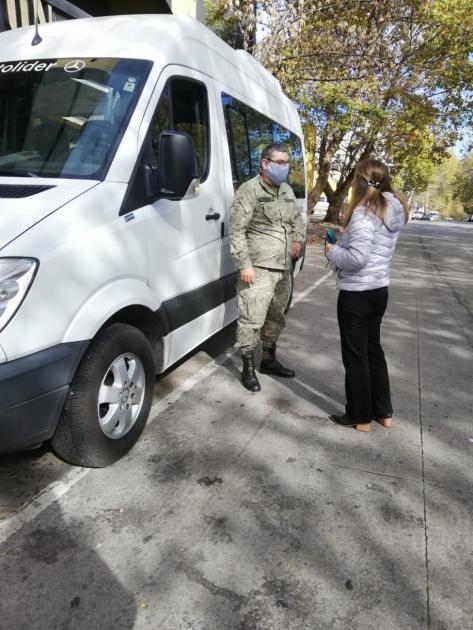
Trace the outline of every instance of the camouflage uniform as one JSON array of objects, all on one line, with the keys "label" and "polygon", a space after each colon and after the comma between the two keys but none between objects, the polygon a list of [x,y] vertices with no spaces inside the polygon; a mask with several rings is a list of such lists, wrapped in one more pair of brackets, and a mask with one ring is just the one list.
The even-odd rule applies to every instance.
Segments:
[{"label": "camouflage uniform", "polygon": [[293,241],[302,242],[305,236],[305,225],[297,206],[294,194],[290,186],[284,183],[277,187],[268,186],[259,175],[240,186],[235,195],[231,210],[230,221],[230,241],[232,253],[237,260],[239,269],[252,266],[255,270],[256,278],[253,284],[244,284],[239,278],[237,288],[239,313],[236,345],[243,350],[253,350],[261,337],[264,346],[274,347],[279,336],[285,325],[284,312],[288,297],[291,262],[291,247]]}]

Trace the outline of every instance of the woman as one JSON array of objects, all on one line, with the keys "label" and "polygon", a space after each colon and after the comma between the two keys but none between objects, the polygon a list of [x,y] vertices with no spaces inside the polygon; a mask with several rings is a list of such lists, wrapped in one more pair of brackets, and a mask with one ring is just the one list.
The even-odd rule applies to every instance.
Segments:
[{"label": "woman", "polygon": [[408,218],[408,212],[405,202],[392,191],[388,169],[381,161],[367,158],[356,165],[352,189],[352,200],[344,221],[345,229],[340,244],[326,245],[326,254],[337,274],[337,287],[339,291],[337,310],[341,339],[342,357],[345,370],[346,412],[341,416],[329,416],[333,421],[343,426],[350,426],[362,431],[370,431],[372,419],[387,427],[392,425],[392,409],[388,371],[380,340],[380,326],[387,305],[390,265],[400,231]]}]

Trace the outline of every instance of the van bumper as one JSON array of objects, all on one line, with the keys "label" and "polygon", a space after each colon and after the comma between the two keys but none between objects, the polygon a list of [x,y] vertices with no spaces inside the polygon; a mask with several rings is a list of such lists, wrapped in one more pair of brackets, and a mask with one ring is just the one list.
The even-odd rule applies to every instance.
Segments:
[{"label": "van bumper", "polygon": [[0,454],[33,446],[52,437],[55,430],[76,369],[89,343],[84,342],[61,344],[10,362],[0,364]]}]

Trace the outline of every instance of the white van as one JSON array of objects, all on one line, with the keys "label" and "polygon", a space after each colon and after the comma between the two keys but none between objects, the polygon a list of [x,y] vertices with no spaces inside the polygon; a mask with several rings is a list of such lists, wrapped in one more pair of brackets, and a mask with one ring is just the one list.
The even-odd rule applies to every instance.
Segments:
[{"label": "white van", "polygon": [[72,463],[94,467],[109,465],[130,449],[144,428],[152,402],[155,377],[236,318],[235,282],[237,269],[228,249],[228,213],[236,185],[258,173],[260,150],[271,141],[284,142],[292,153],[291,181],[302,213],[305,217],[305,175],[301,125],[294,105],[282,92],[278,82],[245,52],[233,50],[198,22],[186,17],[144,15],[97,18],[60,22],[40,27],[41,43],[33,45],[33,27],[0,34],[0,453],[25,448],[50,439],[55,452]]},{"label": "white van", "polygon": [[329,203],[327,199],[325,194],[323,193],[319,198],[317,202],[314,207],[310,220],[311,223],[319,223],[325,220],[326,215],[329,207]]}]

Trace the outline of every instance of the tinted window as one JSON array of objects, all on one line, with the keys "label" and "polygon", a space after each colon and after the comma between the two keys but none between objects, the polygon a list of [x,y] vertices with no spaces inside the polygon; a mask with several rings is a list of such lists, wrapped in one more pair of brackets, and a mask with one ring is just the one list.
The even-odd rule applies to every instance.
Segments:
[{"label": "tinted window", "polygon": [[164,130],[171,130],[170,102],[168,85],[166,85],[161,96],[153,118],[151,132],[153,151],[158,152],[158,141],[159,133]]},{"label": "tinted window", "polygon": [[228,106],[225,110],[226,124],[230,139],[229,144],[232,154],[231,159],[233,183],[245,181],[251,177],[250,154],[247,123],[247,113],[233,106]]},{"label": "tinted window", "polygon": [[159,133],[164,130],[170,130],[188,133],[193,139],[196,155],[198,175],[202,181],[206,178],[209,166],[209,135],[207,93],[205,86],[196,82],[181,78],[173,78],[168,83],[163,91],[153,118],[151,129],[153,148],[156,152]]},{"label": "tinted window", "polygon": [[260,157],[262,149],[270,143],[280,143],[285,145],[290,153],[291,161],[291,166],[288,180],[297,198],[305,198],[304,158],[302,144],[299,137],[274,121],[223,92],[222,97],[231,162],[233,179],[235,188],[245,181],[256,175],[260,170]]},{"label": "tinted window", "polygon": [[129,59],[94,58],[90,59],[57,59],[0,63],[0,173],[4,175],[25,176],[70,177],[101,179],[104,175],[135,105],[150,69],[151,62]]}]

